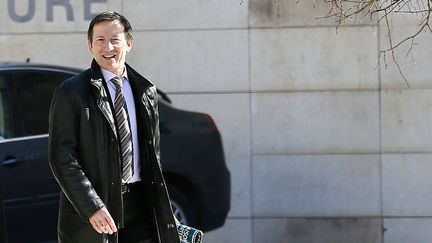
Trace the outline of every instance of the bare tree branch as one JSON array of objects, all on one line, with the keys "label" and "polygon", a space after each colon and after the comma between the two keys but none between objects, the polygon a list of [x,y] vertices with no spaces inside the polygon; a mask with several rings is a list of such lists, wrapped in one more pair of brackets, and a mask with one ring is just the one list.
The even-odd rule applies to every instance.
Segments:
[{"label": "bare tree branch", "polygon": [[[341,24],[348,23],[362,23],[368,18],[372,25],[383,22],[386,28],[388,39],[388,47],[379,51],[379,61],[382,57],[385,63],[387,53],[389,53],[399,72],[408,87],[410,86],[395,55],[395,49],[400,48],[405,42],[410,44],[406,57],[411,54],[412,61],[415,65],[414,52],[413,48],[416,44],[415,40],[423,33],[427,30],[432,34],[432,29],[430,25],[431,15],[431,6],[432,0],[313,0],[314,4],[318,2],[324,3],[328,5],[329,9],[327,13],[323,18],[329,18],[334,20],[338,28]],[[399,15],[404,15],[415,16],[417,19],[417,28],[414,33],[397,42],[393,41],[393,18]],[[297,0],[298,4],[302,0]],[[387,67],[387,62],[384,66]]]}]

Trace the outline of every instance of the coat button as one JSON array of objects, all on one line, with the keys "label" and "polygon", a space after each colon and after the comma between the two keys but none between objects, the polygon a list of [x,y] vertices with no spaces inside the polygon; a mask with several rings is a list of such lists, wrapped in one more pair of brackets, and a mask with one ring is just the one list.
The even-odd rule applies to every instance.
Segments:
[{"label": "coat button", "polygon": [[160,183],[160,186],[163,187],[165,185],[162,183]]},{"label": "coat button", "polygon": [[167,224],[167,228],[170,229],[170,228],[174,228],[174,224]]},{"label": "coat button", "polygon": [[148,144],[151,145],[151,140],[150,141],[149,139]]}]

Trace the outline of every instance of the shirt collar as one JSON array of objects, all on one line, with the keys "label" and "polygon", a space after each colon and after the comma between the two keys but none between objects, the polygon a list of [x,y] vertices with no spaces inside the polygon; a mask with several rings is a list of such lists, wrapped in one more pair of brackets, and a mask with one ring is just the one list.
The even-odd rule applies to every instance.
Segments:
[{"label": "shirt collar", "polygon": [[[104,78],[107,82],[111,80],[113,77],[117,76],[119,76],[105,69],[101,68],[101,71]],[[120,76],[124,79],[128,80],[128,78],[126,69],[125,67],[123,74]]]}]

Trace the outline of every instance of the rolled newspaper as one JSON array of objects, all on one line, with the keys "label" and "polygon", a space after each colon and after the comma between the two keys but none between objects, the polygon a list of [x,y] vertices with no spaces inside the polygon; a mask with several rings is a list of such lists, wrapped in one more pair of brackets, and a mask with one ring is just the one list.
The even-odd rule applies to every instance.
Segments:
[{"label": "rolled newspaper", "polygon": [[177,229],[179,234],[180,242],[183,243],[201,243],[204,234],[202,231],[186,225],[180,224],[178,222],[177,227]]}]

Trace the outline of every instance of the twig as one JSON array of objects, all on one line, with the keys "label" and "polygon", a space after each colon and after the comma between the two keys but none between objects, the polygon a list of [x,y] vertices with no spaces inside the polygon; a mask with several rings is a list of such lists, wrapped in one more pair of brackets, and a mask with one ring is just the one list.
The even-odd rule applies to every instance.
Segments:
[{"label": "twig", "polygon": [[[387,52],[390,52],[392,61],[394,62],[400,74],[409,88],[409,84],[407,79],[403,73],[402,69],[397,60],[395,54],[395,49],[400,48],[403,43],[410,42],[409,48],[406,54],[406,59],[411,54],[411,61],[415,64],[414,45],[416,45],[415,39],[424,31],[427,29],[432,33],[432,29],[429,23],[432,9],[431,8],[432,0],[320,0],[329,5],[329,9],[327,13],[324,17],[319,17],[319,19],[326,18],[330,18],[334,19],[336,25],[336,29],[338,29],[340,25],[348,21],[355,21],[361,23],[370,15],[371,24],[375,15],[377,18],[376,25],[384,21],[389,39],[389,47],[379,51],[378,63],[383,59],[387,69],[386,56]],[[392,33],[393,27],[391,27],[393,16],[395,14],[411,14],[418,17],[418,29],[411,35],[396,43],[393,40]]]}]

